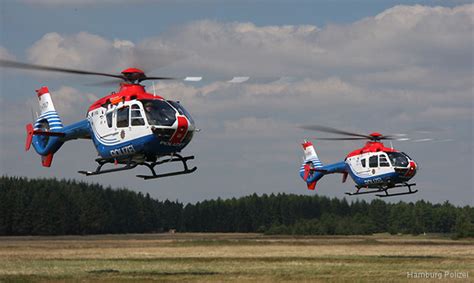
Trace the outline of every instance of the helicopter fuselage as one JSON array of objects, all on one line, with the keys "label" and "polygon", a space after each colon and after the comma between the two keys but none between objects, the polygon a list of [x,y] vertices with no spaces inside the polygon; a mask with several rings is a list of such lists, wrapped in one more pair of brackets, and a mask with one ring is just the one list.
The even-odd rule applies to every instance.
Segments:
[{"label": "helicopter fuselage", "polygon": [[386,152],[371,152],[349,157],[345,161],[348,170],[347,171],[356,184],[360,187],[366,187],[370,188],[383,186],[388,187],[409,181],[416,173],[416,163],[403,153],[394,151]]},{"label": "helicopter fuselage", "polygon": [[300,174],[307,183],[309,188],[314,188],[316,182],[325,175],[337,173],[344,174],[343,181],[345,181],[348,174],[353,180],[359,188],[390,188],[407,182],[415,176],[417,165],[409,156],[392,148],[388,148],[378,141],[368,141],[364,147],[356,150],[347,155],[344,161],[332,164],[323,165],[320,161],[311,142],[305,142],[303,145],[306,157],[304,162],[300,169]]},{"label": "helicopter fuselage", "polygon": [[119,160],[132,157],[136,159],[151,160],[157,157],[180,152],[191,140],[195,129],[193,120],[189,114],[178,102],[166,100],[159,96],[155,96],[145,92],[143,86],[135,84],[122,84],[120,92],[114,93],[99,100],[90,107],[86,117],[90,128],[91,138],[100,156],[105,159],[111,158]]}]

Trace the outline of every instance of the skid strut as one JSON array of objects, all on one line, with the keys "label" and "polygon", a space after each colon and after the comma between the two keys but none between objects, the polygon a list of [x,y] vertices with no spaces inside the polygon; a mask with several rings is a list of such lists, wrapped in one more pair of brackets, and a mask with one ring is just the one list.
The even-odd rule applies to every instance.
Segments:
[{"label": "skid strut", "polygon": [[[145,166],[150,169],[152,175],[136,175],[137,177],[142,178],[146,180],[178,175],[193,173],[198,168],[196,167],[189,169],[187,161],[195,158],[192,156],[182,157],[181,155],[175,153],[169,156],[165,159],[153,162],[139,162],[133,161],[131,157],[125,161],[120,161],[120,164],[124,164],[122,167],[102,170],[102,168],[105,164],[112,163],[117,163],[115,159],[104,159],[100,158],[95,160],[99,164],[95,171],[78,171],[78,173],[83,174],[87,176],[98,175],[108,173],[121,171],[128,170],[132,169],[138,166]],[[179,171],[157,174],[154,167],[167,163],[171,163],[173,162],[182,162],[183,166],[183,170]]]},{"label": "skid strut", "polygon": [[[363,191],[359,191],[365,187],[356,186],[356,191],[354,192],[346,192],[345,194],[350,196],[368,194],[374,194],[374,193],[379,197],[387,197],[403,195],[412,194],[413,194],[419,191],[417,190],[412,190],[411,187],[416,185],[416,183],[403,183],[405,184],[401,184],[389,187],[381,187],[373,189],[368,189]],[[389,193],[390,188],[391,189],[398,188],[401,187],[407,187],[409,191],[397,193]],[[385,193],[383,194],[376,194],[377,193]]]},{"label": "skid strut", "polygon": [[[142,178],[146,180],[178,175],[184,174],[188,174],[194,172],[197,168],[198,167],[194,167],[190,169],[189,169],[187,165],[187,160],[195,159],[194,158],[194,156],[190,156],[184,157],[178,154],[173,154],[175,155],[171,156],[167,159],[159,161],[154,162],[149,164],[147,163],[141,164],[147,166],[150,170],[152,174],[153,175],[136,175],[137,177]],[[181,171],[172,172],[160,174],[156,174],[155,170],[155,166],[166,163],[170,163],[173,162],[182,162],[184,169]]]}]

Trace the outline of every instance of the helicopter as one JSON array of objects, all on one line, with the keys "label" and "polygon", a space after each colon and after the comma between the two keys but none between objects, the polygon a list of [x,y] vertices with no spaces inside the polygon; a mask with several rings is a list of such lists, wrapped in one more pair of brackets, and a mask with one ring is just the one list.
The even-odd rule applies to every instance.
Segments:
[{"label": "helicopter", "polygon": [[[364,147],[355,150],[349,153],[343,161],[333,164],[323,165],[319,158],[311,141],[307,140],[302,144],[304,152],[304,160],[300,168],[299,173],[302,178],[306,183],[309,190],[315,190],[316,184],[323,176],[337,173],[342,174],[342,183],[346,182],[348,174],[352,178],[355,183],[356,192],[346,192],[345,194],[350,196],[366,194],[375,194],[379,197],[386,197],[413,194],[418,191],[411,188],[417,184],[408,182],[416,175],[418,165],[414,160],[405,153],[397,150],[391,147],[385,147],[381,140],[406,140],[406,138],[400,138],[375,132],[368,135],[355,133],[344,131],[329,127],[316,125],[301,126],[302,129],[324,132],[348,136],[349,137],[317,138],[319,140],[364,140],[368,139]],[[409,190],[403,192],[393,193],[389,192],[390,189],[405,187]]]},{"label": "helicopter", "polygon": [[[92,171],[82,170],[77,172],[87,176],[96,175],[132,169],[138,166],[144,166],[150,169],[151,175],[136,175],[146,180],[191,173],[195,171],[197,167],[190,168],[187,162],[195,156],[183,156],[179,153],[191,142],[194,134],[197,130],[193,119],[188,111],[177,101],[170,100],[147,92],[141,82],[148,80],[172,80],[178,78],[166,77],[149,77],[139,68],[127,68],[119,74],[113,74],[37,65],[6,60],[0,60],[0,67],[89,75],[112,77],[120,80],[119,90],[99,99],[92,104],[87,111],[86,118],[70,125],[63,125],[60,117],[54,106],[51,94],[48,87],[44,86],[36,90],[40,109],[39,115],[34,122],[26,125],[26,139],[25,150],[28,151],[32,145],[41,158],[43,167],[51,167],[54,155],[65,142],[78,139],[91,139],[100,157],[95,160],[98,164],[96,169]],[[160,165],[180,161],[184,169],[172,172],[158,174],[155,168]],[[183,80],[199,81],[200,77],[187,77]],[[111,169],[102,169],[105,164],[115,164]]]}]

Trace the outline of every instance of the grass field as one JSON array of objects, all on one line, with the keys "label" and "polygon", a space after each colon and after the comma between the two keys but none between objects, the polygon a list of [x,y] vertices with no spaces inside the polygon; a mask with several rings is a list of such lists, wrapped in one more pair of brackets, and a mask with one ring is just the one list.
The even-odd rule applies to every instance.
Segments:
[{"label": "grass field", "polygon": [[[424,236],[399,236],[381,235],[369,236],[307,237],[272,237],[255,234],[179,234],[116,235],[45,237],[0,237],[0,282],[19,281],[92,281],[101,280],[111,282],[136,280],[143,281],[196,281],[200,282],[217,281],[252,281],[257,282],[292,281],[341,281],[354,282],[377,281],[394,282],[407,280],[407,272],[442,272],[444,279],[444,271],[469,273],[469,278],[455,280],[460,282],[474,279],[474,239],[453,241],[448,238]],[[426,281],[440,282],[439,278]]]}]

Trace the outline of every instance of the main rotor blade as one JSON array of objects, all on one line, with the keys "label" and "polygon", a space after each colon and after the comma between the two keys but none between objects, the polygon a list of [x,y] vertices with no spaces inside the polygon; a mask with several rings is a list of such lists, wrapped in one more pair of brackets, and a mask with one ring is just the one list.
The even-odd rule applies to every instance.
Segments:
[{"label": "main rotor blade", "polygon": [[318,140],[341,140],[339,141],[348,140],[366,140],[366,138],[359,137],[355,137],[351,138],[352,137],[348,137],[346,138],[313,138],[311,139]]},{"label": "main rotor blade", "polygon": [[376,139],[381,140],[394,140],[399,139],[395,137],[390,135],[384,135]]},{"label": "main rotor blade", "polygon": [[118,75],[98,72],[94,72],[81,70],[64,68],[39,65],[25,63],[7,60],[0,59],[0,67],[14,68],[19,69],[31,70],[46,71],[55,72],[68,73],[86,75],[94,75],[112,77],[123,79],[125,78],[121,75]]},{"label": "main rotor blade", "polygon": [[147,77],[139,79],[139,82],[147,80],[178,80],[181,78],[167,77]]},{"label": "main rotor blade", "polygon": [[306,125],[304,126],[300,126],[300,128],[307,130],[317,131],[331,133],[343,135],[352,136],[361,137],[369,139],[372,139],[372,137],[368,135],[363,135],[361,134],[344,131],[337,129],[329,127],[317,125]]}]

